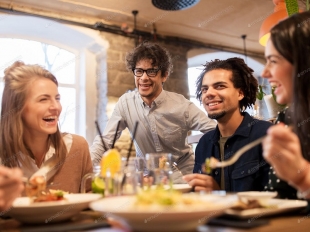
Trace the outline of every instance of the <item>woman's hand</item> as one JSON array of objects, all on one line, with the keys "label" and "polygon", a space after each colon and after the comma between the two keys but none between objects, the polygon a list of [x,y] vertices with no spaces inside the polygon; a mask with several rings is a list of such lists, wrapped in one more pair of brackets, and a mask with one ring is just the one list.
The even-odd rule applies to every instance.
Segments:
[{"label": "woman's hand", "polygon": [[207,191],[220,190],[220,188],[215,180],[211,176],[203,174],[187,174],[189,175],[184,175],[183,178],[190,186],[194,187],[194,190],[197,191]]},{"label": "woman's hand", "polygon": [[266,160],[272,165],[278,177],[288,182],[295,187],[300,189],[304,183],[310,176],[309,170],[310,166],[309,162],[303,158],[299,139],[295,133],[291,131],[291,129],[287,127],[282,124],[277,124],[277,125],[270,127],[267,132],[267,136],[263,142],[263,155]]},{"label": "woman's hand", "polygon": [[0,212],[8,210],[11,206],[16,197],[20,196],[20,195],[24,188],[24,185],[22,181],[22,177],[23,175],[21,170],[17,168],[12,168],[12,169],[1,166],[0,169]]}]

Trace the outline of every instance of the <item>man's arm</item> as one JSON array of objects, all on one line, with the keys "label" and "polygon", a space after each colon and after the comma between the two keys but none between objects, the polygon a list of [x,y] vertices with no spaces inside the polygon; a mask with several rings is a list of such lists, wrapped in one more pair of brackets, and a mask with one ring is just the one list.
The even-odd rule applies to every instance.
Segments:
[{"label": "man's arm", "polygon": [[[93,144],[91,145],[90,150],[91,158],[93,165],[99,164],[103,155],[105,151],[111,148],[115,134],[116,133],[117,133],[116,141],[119,137],[120,137],[121,133],[126,127],[124,120],[120,114],[119,101],[116,105],[111,117],[107,123],[107,124],[101,136],[102,136],[102,140],[101,141],[100,135],[97,135],[94,140]],[[120,124],[117,132],[116,132],[117,126],[120,120]],[[103,147],[102,141],[103,139],[104,145]]]},{"label": "man's arm", "polygon": [[189,118],[190,126],[189,124],[190,130],[202,131],[200,132],[205,133],[215,128],[217,124],[215,120],[208,118],[208,117],[205,112],[204,112],[197,107],[194,103],[191,103],[189,106]]}]

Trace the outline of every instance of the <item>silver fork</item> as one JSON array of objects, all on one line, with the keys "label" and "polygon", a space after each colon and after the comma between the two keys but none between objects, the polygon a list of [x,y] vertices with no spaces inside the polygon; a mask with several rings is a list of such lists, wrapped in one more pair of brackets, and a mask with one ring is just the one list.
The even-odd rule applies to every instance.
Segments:
[{"label": "silver fork", "polygon": [[172,165],[175,169],[176,168],[177,171],[183,176],[182,172],[181,171],[177,166],[177,163],[175,162],[174,161]]},{"label": "silver fork", "polygon": [[[213,157],[209,158],[207,158],[205,164],[206,164],[205,168],[207,173],[210,173],[212,169],[217,168],[221,168],[229,166],[235,163],[240,157],[243,154],[250,149],[256,146],[262,142],[266,137],[268,135],[265,135],[258,139],[257,139],[250,143],[246,145],[237,151],[234,156],[229,159],[230,160],[223,161],[219,161]],[[286,112],[283,111],[279,112],[276,120],[275,123],[276,124],[280,122],[284,122],[285,117],[285,113]],[[292,127],[288,125],[284,125],[287,127],[292,129]]]},{"label": "silver fork", "polygon": [[246,145],[237,151],[234,156],[233,156],[229,159],[225,161],[221,161],[221,162],[212,157],[211,158],[208,163],[207,161],[206,163],[206,170],[208,170],[208,168],[214,169],[217,168],[221,168],[229,166],[235,163],[240,157],[243,154],[250,149],[260,144],[266,136],[266,135],[258,139],[257,139],[250,143]]}]

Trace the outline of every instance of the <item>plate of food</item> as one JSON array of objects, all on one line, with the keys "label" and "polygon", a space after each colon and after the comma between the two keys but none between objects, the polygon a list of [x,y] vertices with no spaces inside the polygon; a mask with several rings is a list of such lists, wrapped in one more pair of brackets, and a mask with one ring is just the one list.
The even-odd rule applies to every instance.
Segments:
[{"label": "plate of food", "polygon": [[253,199],[249,200],[246,202],[242,201],[238,201],[229,209],[225,210],[225,214],[236,218],[253,220],[255,219],[266,216],[274,215],[290,211],[301,210],[307,206],[307,201],[301,200],[276,199],[270,198],[268,200],[264,199],[263,204],[261,201]]},{"label": "plate of food", "polygon": [[263,205],[264,204],[269,200],[277,196],[277,192],[261,191],[247,191],[243,192],[238,192],[237,195],[240,201],[247,203],[246,202],[255,200],[259,202],[259,203]]},{"label": "plate of food", "polygon": [[27,197],[20,197],[15,200],[11,208],[6,214],[24,223],[51,223],[63,221],[68,219],[77,214],[84,209],[88,208],[90,202],[100,199],[103,195],[99,194],[64,194],[60,197],[61,194],[59,190],[48,194],[48,197],[40,197],[39,201],[35,201],[31,198]]},{"label": "plate of food", "polygon": [[191,194],[183,194],[178,191],[161,189],[151,189],[141,192],[135,196],[124,196],[101,199],[101,200],[91,203],[89,208],[102,213],[104,217],[111,217],[117,219],[121,219],[127,223],[133,231],[188,231],[195,230],[195,228],[206,223],[210,219],[221,214],[235,202],[235,198],[231,198],[226,196],[202,195],[193,193]]}]

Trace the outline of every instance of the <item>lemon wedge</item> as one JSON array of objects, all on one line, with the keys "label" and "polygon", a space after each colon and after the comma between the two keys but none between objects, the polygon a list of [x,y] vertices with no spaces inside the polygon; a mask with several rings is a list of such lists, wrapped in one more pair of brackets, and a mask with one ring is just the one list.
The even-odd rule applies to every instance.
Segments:
[{"label": "lemon wedge", "polygon": [[104,194],[105,186],[104,180],[103,179],[99,177],[95,177],[95,178],[92,183],[92,189],[93,193],[99,193]]},{"label": "lemon wedge", "polygon": [[115,149],[111,149],[107,151],[106,151],[103,156],[101,160],[101,175],[102,177],[106,177],[106,176],[109,171],[112,178],[113,178],[117,172],[119,172],[121,169],[121,156],[119,152]]}]

